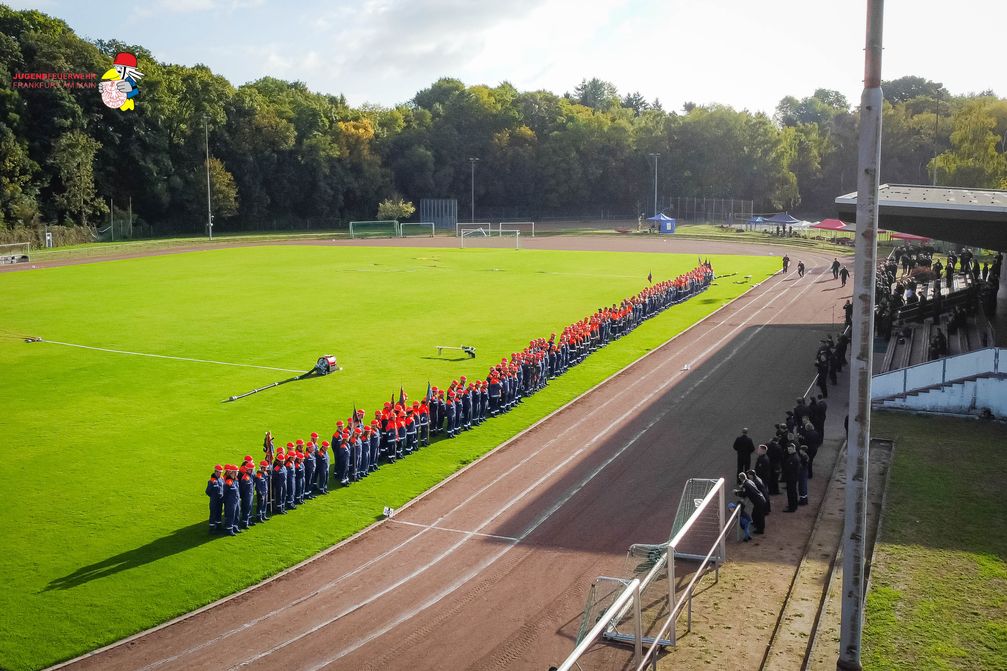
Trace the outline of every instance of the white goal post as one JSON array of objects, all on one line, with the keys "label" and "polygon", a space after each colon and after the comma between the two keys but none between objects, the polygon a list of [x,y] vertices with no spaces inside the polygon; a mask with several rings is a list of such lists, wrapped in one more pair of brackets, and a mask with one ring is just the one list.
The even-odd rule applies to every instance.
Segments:
[{"label": "white goal post", "polygon": [[[419,236],[436,237],[436,224],[433,222],[401,222],[399,225],[399,237],[415,237]],[[405,227],[418,227],[419,231],[414,234],[406,232],[411,229]]]},{"label": "white goal post", "polygon": [[[719,579],[719,568],[726,558],[725,536],[736,526],[740,506],[725,519],[726,481],[722,478],[716,480],[695,478],[686,483],[669,540],[665,543],[631,546],[627,557],[637,575],[634,579],[599,576],[592,585],[583,614],[575,649],[559,667],[559,671],[571,671],[579,667],[578,659],[600,639],[633,645],[633,659],[628,668],[642,671],[652,663],[659,648],[675,646],[677,642],[677,621],[684,612],[688,613],[687,630],[692,631],[692,601],[697,583],[710,571]],[[676,558],[699,563],[692,571],[692,578],[684,589],[678,589],[676,579]],[[642,604],[646,604],[647,614],[642,613]]]},{"label": "white goal post", "polygon": [[400,223],[396,220],[377,220],[373,221],[353,221],[349,222],[349,231],[351,238],[355,239],[358,237],[400,237]]},{"label": "white goal post", "polygon": [[31,242],[21,242],[17,243],[0,244],[0,264],[4,265],[22,263],[28,263],[30,260],[30,254]]},{"label": "white goal post", "polygon": [[461,237],[464,230],[482,230],[486,232],[486,235],[493,235],[493,224],[489,222],[456,222],[455,227],[456,237]]},{"label": "white goal post", "polygon": [[531,237],[535,237],[535,222],[531,221],[524,221],[506,222],[500,221],[497,226],[497,234],[501,235],[508,230],[520,230],[528,236],[529,232]]},{"label": "white goal post", "polygon": [[[481,228],[459,228],[459,244],[460,248],[466,248],[466,240],[470,238],[493,238],[493,232],[491,229]],[[515,249],[520,249],[520,239],[521,231],[517,230],[504,230],[498,233],[498,237],[513,236]],[[499,244],[491,244],[492,247],[499,247]]]}]

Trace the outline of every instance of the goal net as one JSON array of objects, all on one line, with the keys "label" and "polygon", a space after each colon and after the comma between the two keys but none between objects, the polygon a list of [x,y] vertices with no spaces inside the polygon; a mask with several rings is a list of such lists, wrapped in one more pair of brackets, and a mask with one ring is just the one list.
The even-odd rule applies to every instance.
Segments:
[{"label": "goal net", "polygon": [[26,263],[30,262],[30,242],[0,244],[0,264],[7,265],[7,264]]},{"label": "goal net", "polygon": [[349,224],[349,230],[351,238],[355,239],[368,237],[379,238],[400,237],[400,223],[396,220],[377,220],[375,221],[351,221]]},{"label": "goal net", "polygon": [[506,248],[512,246],[516,249],[520,249],[520,231],[512,230],[497,231],[496,238],[492,229],[484,228],[459,228],[459,244],[460,248],[473,247]]},{"label": "goal net", "polygon": [[399,233],[400,237],[435,237],[435,223],[431,222],[403,222],[398,225],[400,226]]}]

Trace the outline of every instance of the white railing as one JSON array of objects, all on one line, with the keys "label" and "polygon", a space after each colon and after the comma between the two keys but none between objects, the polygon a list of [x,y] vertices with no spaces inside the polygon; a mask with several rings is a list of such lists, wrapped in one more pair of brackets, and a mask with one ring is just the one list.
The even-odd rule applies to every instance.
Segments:
[{"label": "white railing", "polygon": [[944,358],[877,375],[872,378],[871,387],[872,401],[888,398],[978,375],[997,374],[1001,373],[999,365],[1001,358],[1007,359],[1007,350],[999,348],[987,348]]},{"label": "white railing", "polygon": [[[601,637],[622,642],[632,642],[634,646],[633,667],[641,671],[660,646],[675,645],[677,633],[676,622],[685,606],[688,610],[687,630],[691,632],[692,618],[692,599],[695,586],[707,571],[708,565],[713,561],[717,580],[719,580],[719,566],[726,558],[726,533],[737,521],[741,508],[736,508],[724,523],[723,516],[725,505],[725,481],[720,477],[679,530],[665,546],[665,552],[643,579],[630,582],[591,630],[581,641],[560,667],[559,671],[571,670],[582,655]],[[690,559],[695,559],[701,562],[688,586],[677,601],[675,561],[676,550],[685,540],[687,534],[712,504],[718,505],[718,522],[721,526],[718,536],[704,555],[689,555]],[[641,630],[640,594],[667,570],[669,617],[655,637],[644,637]],[[634,609],[634,632],[632,637],[614,630],[630,608]],[[649,644],[646,655],[641,656],[644,642]],[[670,639],[664,639],[670,633]]]}]

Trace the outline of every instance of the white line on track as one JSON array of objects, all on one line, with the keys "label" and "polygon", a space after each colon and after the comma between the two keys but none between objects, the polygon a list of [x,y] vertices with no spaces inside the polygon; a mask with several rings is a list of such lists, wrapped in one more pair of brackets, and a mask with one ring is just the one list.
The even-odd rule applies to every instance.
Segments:
[{"label": "white line on track", "polygon": [[282,372],[303,373],[303,370],[299,370],[247,364],[200,359],[120,350],[90,346],[44,339],[39,342],[118,354],[149,357],[182,361],[259,369],[278,371]]},{"label": "white line on track", "polygon": [[483,537],[517,542],[518,539],[514,537],[483,533],[456,529],[434,525],[429,525],[394,519],[388,519],[389,522],[421,528],[464,534]]},{"label": "white line on track", "polygon": [[[481,563],[460,580],[417,607],[407,612],[367,638],[338,653],[314,669],[322,668],[346,655],[438,602],[448,594],[496,561],[535,530],[606,467],[622,454],[659,421],[663,419],[674,407],[669,406],[635,435],[621,448],[558,501],[516,539],[489,560]],[[464,532],[466,536],[447,550],[434,558],[408,576],[357,604],[346,609],[324,622],[320,622],[309,630],[287,640],[232,667],[231,670],[241,668],[282,649],[308,636],[392,591],[412,578],[424,573],[445,558],[472,537],[472,532]],[[611,422],[594,437],[522,492],[511,499],[510,503],[479,526],[477,532],[487,526],[503,512],[511,507],[555,472],[611,431],[655,396],[665,391],[684,371],[678,371]],[[774,294],[770,300],[701,354],[693,361],[698,361],[750,322],[785,293]],[[725,363],[767,325],[763,323],[750,334],[710,371],[677,399],[682,400]],[[808,286],[791,298],[783,307],[789,307],[815,285],[810,281]],[[437,520],[436,524],[474,498],[474,494]],[[535,456],[565,433],[569,428],[549,441],[530,456]],[[425,533],[433,525],[429,525],[413,538]],[[603,405],[616,400],[612,398]],[[369,565],[381,557],[376,557]],[[650,372],[656,372],[660,366]],[[639,382],[647,376],[641,376]],[[391,551],[380,556],[387,556]]]}]

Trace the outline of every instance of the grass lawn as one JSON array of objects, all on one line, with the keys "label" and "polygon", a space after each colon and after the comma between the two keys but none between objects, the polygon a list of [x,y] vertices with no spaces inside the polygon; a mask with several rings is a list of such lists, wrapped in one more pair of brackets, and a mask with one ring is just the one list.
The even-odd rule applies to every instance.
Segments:
[{"label": "grass lawn", "polygon": [[872,434],[895,439],[896,449],[882,531],[876,550],[866,608],[863,666],[871,670],[944,669],[987,671],[1007,669],[1007,536],[1002,497],[1003,477],[1007,470],[1007,426],[970,420],[920,417],[878,412],[872,420]]},{"label": "grass lawn", "polygon": [[[678,275],[696,263],[693,255],[491,250],[265,246],[214,250],[3,274],[0,278],[0,394],[11,499],[0,519],[0,566],[6,586],[0,594],[0,669],[35,669],[103,645],[237,591],[314,554],[373,522],[386,504],[397,507],[749,288],[736,278],[750,274],[754,283],[776,271],[777,258],[712,256],[719,273],[736,273],[687,303],[673,308],[597,353],[514,411],[452,441],[442,441],[368,478],[232,539],[207,536],[205,482],[213,463],[260,455],[263,432],[269,428],[281,444],[316,430],[324,436],[356,406],[372,411],[402,386],[416,399],[430,382],[441,387],[460,375],[479,376],[503,356],[645,286],[648,271],[658,280]],[[288,377],[290,373],[110,353],[45,343],[24,343],[17,335],[124,350],[307,371],[320,354],[336,353],[345,371],[292,383],[228,404],[221,399]],[[437,357],[435,345],[476,345],[479,358]]]}]

